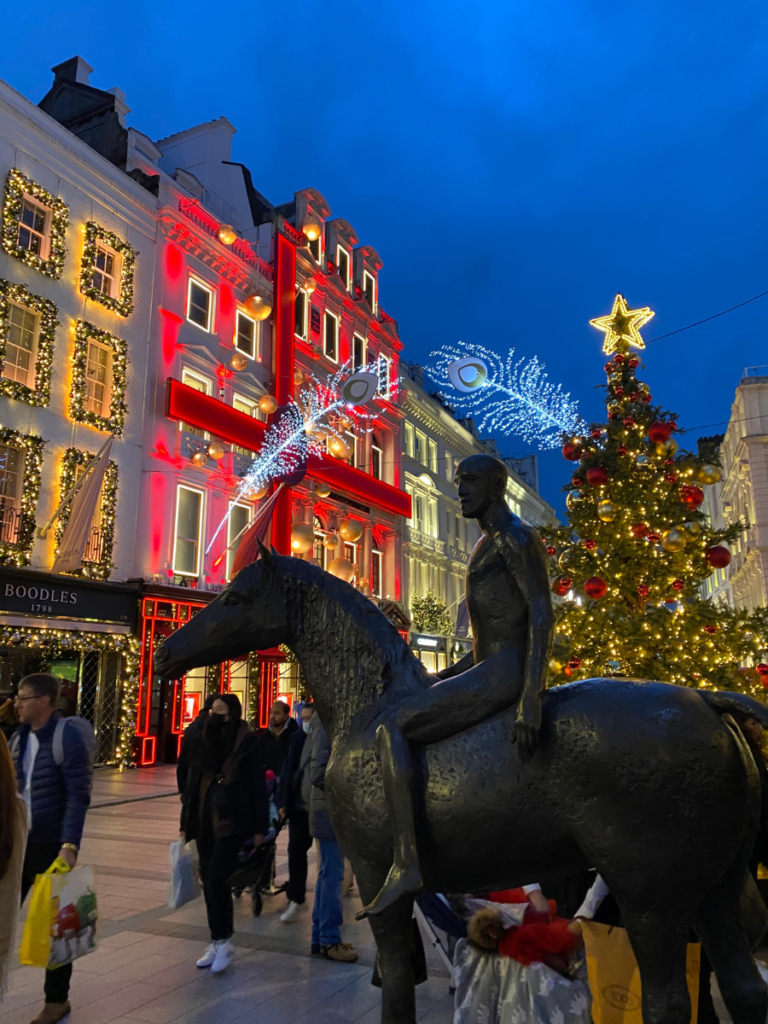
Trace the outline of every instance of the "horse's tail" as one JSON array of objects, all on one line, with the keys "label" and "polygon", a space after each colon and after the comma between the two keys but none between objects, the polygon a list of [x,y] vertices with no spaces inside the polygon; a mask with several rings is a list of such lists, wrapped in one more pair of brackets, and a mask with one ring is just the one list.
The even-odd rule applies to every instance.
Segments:
[{"label": "horse's tail", "polygon": [[741,716],[746,715],[753,717],[768,729],[768,706],[744,694],[734,692],[697,690],[701,697],[713,710],[722,715],[728,713]]}]

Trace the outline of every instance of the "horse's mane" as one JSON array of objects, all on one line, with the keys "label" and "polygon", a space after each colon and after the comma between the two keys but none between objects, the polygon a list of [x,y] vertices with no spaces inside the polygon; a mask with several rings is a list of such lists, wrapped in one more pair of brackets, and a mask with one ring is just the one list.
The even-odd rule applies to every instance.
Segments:
[{"label": "horse's mane", "polygon": [[[426,672],[394,625],[371,600],[349,585],[307,561],[291,557],[273,555],[273,566],[284,582],[288,613],[294,638],[294,652],[299,658],[311,689],[313,678],[334,679],[333,704],[334,729],[343,728],[356,712],[388,695],[395,699],[426,685],[428,681]],[[301,656],[310,648],[311,658]]]}]

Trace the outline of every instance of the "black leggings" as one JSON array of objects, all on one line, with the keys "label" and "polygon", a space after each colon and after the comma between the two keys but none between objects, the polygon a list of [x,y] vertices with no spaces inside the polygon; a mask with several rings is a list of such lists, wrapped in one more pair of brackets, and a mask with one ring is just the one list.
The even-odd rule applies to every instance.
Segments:
[{"label": "black leggings", "polygon": [[206,831],[197,837],[198,853],[209,927],[212,941],[230,939],[233,933],[233,903],[231,889],[227,881],[237,868],[238,862],[238,854],[244,843],[244,839],[237,836],[231,836],[215,839],[210,832]]}]

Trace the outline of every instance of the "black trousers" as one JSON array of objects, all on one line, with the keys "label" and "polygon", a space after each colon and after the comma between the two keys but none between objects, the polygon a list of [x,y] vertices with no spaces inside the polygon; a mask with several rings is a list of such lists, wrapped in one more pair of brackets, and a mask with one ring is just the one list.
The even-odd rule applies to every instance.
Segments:
[{"label": "black trousers", "polygon": [[227,882],[238,866],[238,854],[244,842],[243,837],[231,836],[215,839],[210,832],[205,831],[196,838],[208,921],[212,941],[230,939],[233,933],[233,902],[231,888]]},{"label": "black trousers", "polygon": [[309,816],[307,810],[291,810],[288,824],[289,828],[288,861],[289,879],[285,889],[288,899],[297,904],[304,904],[306,896],[306,886],[308,870],[308,852],[312,844],[312,838],[309,831]]},{"label": "black trousers", "polygon": [[[44,873],[51,865],[58,855],[60,848],[60,844],[28,844],[25,854],[22,875],[21,902],[23,903],[38,874]],[[52,970],[46,970],[45,977],[44,991],[46,1003],[65,1003],[68,998],[72,969],[71,963]]]}]

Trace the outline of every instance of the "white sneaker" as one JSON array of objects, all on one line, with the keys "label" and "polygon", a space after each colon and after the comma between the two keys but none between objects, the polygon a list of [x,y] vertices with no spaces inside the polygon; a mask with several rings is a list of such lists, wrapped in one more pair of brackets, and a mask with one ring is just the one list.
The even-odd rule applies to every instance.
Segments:
[{"label": "white sneaker", "polygon": [[294,923],[298,918],[300,914],[305,908],[305,904],[299,904],[289,900],[286,910],[280,915],[279,920],[283,923],[287,924]]},{"label": "white sneaker", "polygon": [[217,942],[217,948],[211,968],[211,973],[219,973],[224,971],[231,963],[233,958],[234,950],[233,944],[227,940]]},{"label": "white sneaker", "polygon": [[207,946],[201,958],[197,960],[196,966],[199,968],[206,968],[211,966],[215,959],[220,942],[218,941],[214,941]]}]

